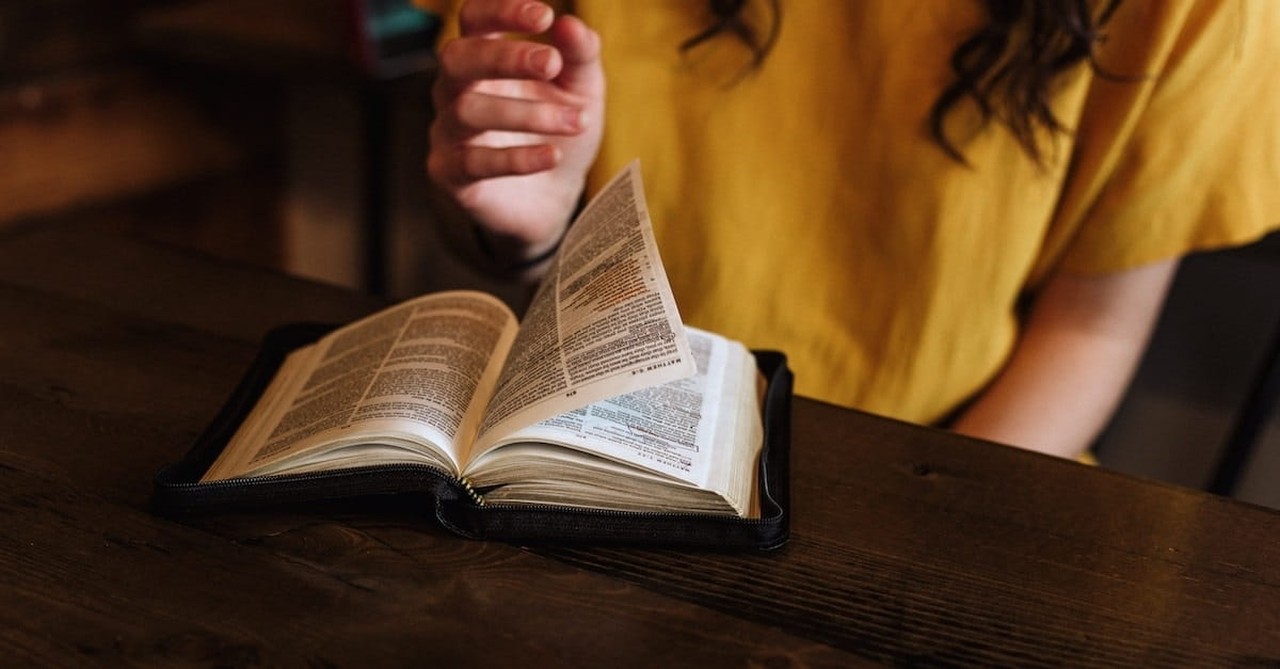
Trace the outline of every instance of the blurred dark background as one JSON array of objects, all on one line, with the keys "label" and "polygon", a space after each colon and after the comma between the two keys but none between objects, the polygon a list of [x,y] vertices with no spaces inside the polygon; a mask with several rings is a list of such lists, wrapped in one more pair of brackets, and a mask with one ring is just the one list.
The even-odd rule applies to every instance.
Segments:
[{"label": "blurred dark background", "polygon": [[426,211],[423,165],[436,17],[399,0],[0,0],[0,227],[30,220],[74,219],[76,224],[106,227],[320,280],[398,297],[458,285],[477,285],[518,301],[519,290],[474,276],[440,249]]},{"label": "blurred dark background", "polygon": [[[395,297],[467,284],[518,300],[519,290],[473,275],[440,247],[425,200],[423,169],[432,45],[438,21],[399,0],[0,0],[0,226],[71,225],[112,230],[270,269]],[[1195,488],[1209,488],[1233,439],[1243,465],[1227,492],[1247,501],[1280,508],[1280,419],[1273,410],[1276,380],[1265,367],[1280,339],[1280,235],[1249,247],[1195,256],[1185,262],[1149,353],[1125,403],[1097,450],[1105,467]]]}]

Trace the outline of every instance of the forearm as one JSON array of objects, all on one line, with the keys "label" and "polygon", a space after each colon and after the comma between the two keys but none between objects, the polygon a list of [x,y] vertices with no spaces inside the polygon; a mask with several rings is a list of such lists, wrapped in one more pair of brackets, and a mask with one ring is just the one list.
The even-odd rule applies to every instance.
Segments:
[{"label": "forearm", "polygon": [[953,429],[960,433],[1064,457],[1075,457],[1084,452],[1106,425],[1124,393],[1143,353],[1178,262],[1167,261],[1112,275],[1092,277],[1066,274],[1053,278],[1036,301],[1015,352],[997,379],[954,424]]}]

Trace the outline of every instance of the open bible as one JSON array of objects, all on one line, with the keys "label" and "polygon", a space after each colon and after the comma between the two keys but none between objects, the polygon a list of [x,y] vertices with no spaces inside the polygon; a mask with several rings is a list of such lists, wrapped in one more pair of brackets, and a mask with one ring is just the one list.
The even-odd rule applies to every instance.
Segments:
[{"label": "open bible", "polygon": [[767,409],[789,398],[789,377],[781,354],[767,353],[769,363],[728,338],[682,326],[652,234],[637,165],[633,163],[598,193],[569,228],[522,321],[499,299],[473,290],[435,293],[402,302],[342,327],[296,330],[271,344],[272,360],[257,367],[202,448],[177,470],[160,473],[157,497],[171,506],[200,507],[203,502],[303,498],[309,486],[317,496],[424,489],[434,497],[441,523],[464,534],[510,538],[575,538],[584,518],[633,517],[645,537],[680,517],[697,525],[697,518],[737,520],[769,535],[759,543],[776,543],[786,524],[777,500],[781,482],[766,469],[766,438]]}]

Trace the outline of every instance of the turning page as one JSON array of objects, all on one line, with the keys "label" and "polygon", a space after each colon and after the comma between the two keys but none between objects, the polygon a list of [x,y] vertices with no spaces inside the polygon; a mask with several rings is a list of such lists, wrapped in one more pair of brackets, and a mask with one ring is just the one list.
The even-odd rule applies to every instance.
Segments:
[{"label": "turning page", "polygon": [[607,398],[692,375],[697,369],[659,254],[644,199],[638,164],[634,162],[599,192],[567,232],[563,245],[529,307],[485,415],[477,446],[481,450],[508,430],[526,426]]}]

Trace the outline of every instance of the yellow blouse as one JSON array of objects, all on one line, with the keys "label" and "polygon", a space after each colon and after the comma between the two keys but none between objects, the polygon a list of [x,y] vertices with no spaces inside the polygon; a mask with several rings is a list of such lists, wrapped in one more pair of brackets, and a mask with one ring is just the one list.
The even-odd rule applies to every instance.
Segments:
[{"label": "yellow blouse", "polygon": [[[1114,16],[1097,60],[1107,79],[1084,65],[1063,80],[1053,108],[1074,135],[1042,138],[1047,160],[1037,166],[998,123],[980,129],[975,109],[961,105],[948,120],[970,166],[952,161],[926,132],[929,107],[951,77],[948,60],[956,44],[985,21],[977,2],[783,2],[779,39],[760,69],[748,70],[750,52],[727,33],[682,53],[679,44],[711,23],[706,3],[687,0],[577,0],[577,13],[602,34],[608,82],[606,130],[593,187],[639,156],[657,237],[684,321],[758,346],[787,352],[800,394],[915,422],[937,422],[983,388],[1003,366],[1018,336],[1020,301],[1054,271],[1113,272],[1199,250],[1248,242],[1280,223],[1280,20],[1280,3],[1269,0],[1129,0]],[[747,19],[765,29],[768,3],[752,1]]]}]

